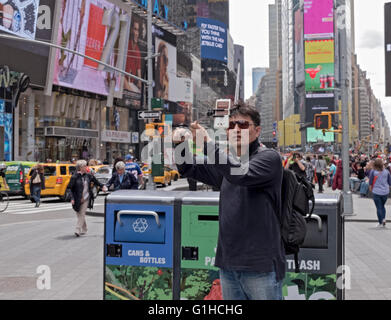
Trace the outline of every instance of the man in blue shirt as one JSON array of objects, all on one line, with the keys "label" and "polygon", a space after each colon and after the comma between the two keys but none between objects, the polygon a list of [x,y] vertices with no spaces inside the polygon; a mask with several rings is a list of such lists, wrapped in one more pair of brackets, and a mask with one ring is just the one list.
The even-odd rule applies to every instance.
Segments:
[{"label": "man in blue shirt", "polygon": [[138,181],[140,185],[143,185],[143,175],[142,171],[137,163],[133,162],[133,156],[129,154],[125,156],[125,162],[126,160],[125,166],[125,170],[129,173],[133,175]]}]

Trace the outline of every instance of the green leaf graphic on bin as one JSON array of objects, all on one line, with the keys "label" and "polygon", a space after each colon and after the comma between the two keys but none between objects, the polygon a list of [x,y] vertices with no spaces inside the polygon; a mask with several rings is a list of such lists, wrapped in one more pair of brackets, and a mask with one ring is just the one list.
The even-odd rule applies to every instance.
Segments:
[{"label": "green leaf graphic on bin", "polygon": [[[123,299],[140,300],[168,300],[172,299],[172,274],[171,269],[152,267],[117,266],[106,266],[106,282],[110,283],[105,285],[112,291],[115,292],[115,295],[106,289],[105,292],[106,299],[112,299],[119,300],[121,296]],[[121,290],[112,286],[113,285],[125,290]]]}]

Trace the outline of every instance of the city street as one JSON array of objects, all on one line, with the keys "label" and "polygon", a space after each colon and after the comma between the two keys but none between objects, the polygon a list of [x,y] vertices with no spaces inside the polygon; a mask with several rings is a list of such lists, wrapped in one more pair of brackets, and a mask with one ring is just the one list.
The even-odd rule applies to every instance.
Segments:
[{"label": "city street", "polygon": [[[101,300],[103,296],[103,277],[104,211],[104,196],[99,196],[92,211],[87,218],[88,234],[77,239],[73,234],[76,221],[76,217],[69,203],[64,203],[52,198],[43,200],[40,208],[36,210],[30,201],[15,197],[11,201],[6,213],[0,215],[0,299],[27,299],[39,300],[44,299],[75,300]],[[351,289],[345,292],[345,299],[391,299],[391,278],[387,267],[391,262],[391,227],[384,229],[376,229],[376,215],[373,200],[360,198],[354,194],[354,204],[355,216],[346,219],[345,228],[345,264],[351,268]],[[50,289],[37,289],[37,282],[43,271],[37,272],[38,266],[48,266],[50,271]],[[165,190],[186,186],[186,180],[181,179]],[[391,210],[391,206],[387,205],[387,210]],[[325,192],[333,192],[329,188]]]}]

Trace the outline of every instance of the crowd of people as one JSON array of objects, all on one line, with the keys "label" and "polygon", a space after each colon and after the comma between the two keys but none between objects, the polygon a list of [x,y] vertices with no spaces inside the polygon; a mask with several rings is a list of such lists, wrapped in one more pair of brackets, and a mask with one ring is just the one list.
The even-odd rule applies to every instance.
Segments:
[{"label": "crowd of people", "polygon": [[[386,212],[385,205],[390,192],[391,182],[391,156],[387,157],[384,153],[379,152],[371,156],[364,154],[351,154],[349,166],[349,188],[351,192],[358,193],[361,198],[372,198],[375,204],[378,220],[378,228],[386,227]],[[304,158],[299,152],[295,152],[289,155],[282,156],[284,167],[293,171],[300,176],[305,176],[314,186],[317,184],[319,193],[323,193],[325,186],[330,187],[334,190],[343,190],[343,183],[342,172],[343,174],[342,160],[336,155],[331,154],[325,155],[308,155]]]}]

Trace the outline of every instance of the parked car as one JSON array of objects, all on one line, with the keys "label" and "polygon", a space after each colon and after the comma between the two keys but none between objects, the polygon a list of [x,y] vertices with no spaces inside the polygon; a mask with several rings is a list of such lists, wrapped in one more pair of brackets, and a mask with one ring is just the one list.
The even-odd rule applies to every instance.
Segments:
[{"label": "parked car", "polygon": [[[101,167],[96,171],[95,176],[95,177],[101,184],[102,182],[105,186],[112,176],[113,167],[106,165]],[[101,190],[98,190],[98,194],[100,191]]]},{"label": "parked car", "polygon": [[37,162],[19,161],[12,161],[10,162],[5,162],[7,167],[5,173],[5,178],[9,188],[6,192],[10,195],[21,195],[26,197],[25,188],[25,180],[27,175],[31,168],[37,164]]},{"label": "parked car", "polygon": [[[68,187],[71,177],[76,170],[76,166],[73,164],[49,163],[43,164],[44,168],[45,184],[45,190],[41,190],[41,197],[49,197],[58,196],[61,200],[69,202],[71,198],[71,192]],[[29,183],[31,175],[31,169],[27,176],[25,186],[25,194],[30,197],[30,185]]]}]

